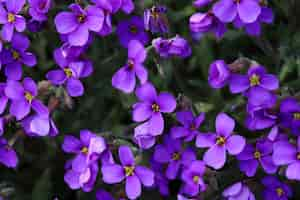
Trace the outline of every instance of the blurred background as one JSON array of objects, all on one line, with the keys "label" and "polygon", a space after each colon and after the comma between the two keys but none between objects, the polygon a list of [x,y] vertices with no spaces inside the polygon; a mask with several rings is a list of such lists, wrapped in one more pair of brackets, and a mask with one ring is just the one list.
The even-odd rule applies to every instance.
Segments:
[{"label": "blurred background", "polygon": [[[267,68],[269,72],[277,74],[281,82],[281,94],[300,96],[300,0],[270,0],[269,5],[275,12],[275,22],[271,25],[264,25],[261,37],[257,38],[246,35],[243,30],[237,30],[231,27],[222,40],[217,40],[211,35],[206,35],[199,41],[192,40],[188,26],[189,17],[198,10],[192,6],[192,0],[157,0],[135,0],[136,8],[131,16],[120,13],[113,16],[113,24],[116,25],[120,20],[127,19],[134,15],[143,16],[143,10],[155,4],[165,5],[168,9],[167,15],[170,23],[171,32],[167,37],[172,37],[178,34],[186,38],[192,46],[193,53],[191,57],[186,59],[162,59],[153,50],[149,50],[146,66],[150,73],[150,79],[160,91],[167,90],[175,94],[181,107],[192,103],[195,113],[208,112],[203,131],[214,130],[214,118],[218,112],[226,111],[236,119],[238,124],[238,131],[249,138],[254,137],[264,132],[253,134],[243,128],[244,110],[245,102],[242,97],[229,94],[228,89],[217,91],[210,88],[207,81],[208,68],[211,62],[217,59],[223,59],[228,63],[232,63],[241,58],[254,60]],[[87,193],[79,191],[72,191],[64,182],[64,164],[70,157],[61,150],[61,145],[65,134],[78,135],[81,129],[89,129],[106,137],[109,143],[116,145],[126,143],[130,144],[135,124],[131,121],[131,106],[136,101],[134,95],[125,95],[111,87],[111,77],[127,60],[127,51],[119,45],[118,37],[114,33],[106,37],[97,37],[87,52],[85,56],[93,61],[94,69],[93,75],[83,81],[86,91],[84,96],[72,99],[63,95],[58,96],[59,104],[53,115],[54,120],[59,130],[59,135],[54,138],[33,138],[22,136],[17,139],[15,146],[18,153],[20,162],[16,170],[10,169],[0,166],[0,194],[12,200],[52,200],[56,198],[60,200],[87,200],[95,199],[95,192]],[[59,38],[53,23],[54,15],[63,10],[67,10],[67,6],[74,1],[66,0],[55,0],[44,30],[38,33],[28,33],[32,43],[30,50],[38,56],[38,64],[36,68],[28,69],[25,73],[32,76],[35,81],[42,81],[49,70],[57,67],[52,56],[53,50],[61,45]],[[242,177],[236,171],[235,163],[230,162],[210,183],[216,185],[220,190]],[[102,187],[116,194],[121,186],[113,187],[102,185],[100,173],[94,191]],[[149,191],[140,199],[168,199],[160,196],[154,191]],[[10,124],[6,134],[9,138],[14,136],[17,128]],[[135,151],[147,164],[151,151],[143,153]],[[175,181],[170,184],[172,194],[176,196],[179,183]],[[208,190],[207,199],[219,199],[218,193],[210,193]],[[174,116],[170,116],[168,120],[169,124],[174,121]],[[169,199],[175,199],[172,195]]]}]

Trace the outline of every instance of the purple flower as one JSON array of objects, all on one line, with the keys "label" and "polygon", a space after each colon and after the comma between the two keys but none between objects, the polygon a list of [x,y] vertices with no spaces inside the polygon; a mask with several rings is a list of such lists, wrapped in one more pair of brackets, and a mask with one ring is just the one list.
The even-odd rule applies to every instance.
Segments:
[{"label": "purple flower", "polygon": [[255,148],[252,144],[247,144],[244,149],[241,153],[237,155],[237,159],[240,161],[239,164],[240,170],[245,173],[248,177],[251,177],[255,175],[259,164],[261,164],[262,167],[266,173],[271,174],[275,173],[277,170],[277,166],[273,163],[272,156],[273,148],[273,144],[271,141],[267,140],[260,140],[256,143]]},{"label": "purple flower", "polygon": [[177,112],[176,115],[177,119],[181,124],[183,126],[176,126],[171,128],[170,132],[171,136],[173,139],[184,138],[184,140],[188,142],[194,139],[195,136],[199,134],[199,131],[197,130],[203,122],[205,118],[205,114],[203,113],[196,117],[194,117],[192,112],[189,110],[190,111],[185,111]]},{"label": "purple flower", "polygon": [[226,160],[226,150],[231,155],[236,155],[240,153],[244,148],[246,143],[244,137],[237,135],[232,135],[235,125],[235,121],[226,114],[225,113],[221,113],[217,115],[215,127],[216,125],[216,133],[204,134],[198,134],[196,142],[196,146],[200,148],[204,148],[209,147],[209,150],[205,152],[203,159],[205,163],[209,166],[213,167],[214,169],[218,169],[222,168],[225,164]]},{"label": "purple flower", "polygon": [[37,114],[26,117],[22,120],[22,124],[23,129],[27,135],[32,136],[44,136],[48,135],[52,137],[57,135],[58,134],[58,130],[54,122],[50,116],[46,116],[36,115]]},{"label": "purple flower", "polygon": [[154,172],[155,176],[155,185],[154,185],[159,191],[162,196],[169,196],[170,192],[169,187],[169,181],[165,175],[163,165],[162,163],[157,163],[159,162],[154,161],[153,157],[150,161],[152,171]]},{"label": "purple flower", "polygon": [[164,129],[164,121],[162,113],[170,113],[174,111],[176,107],[176,99],[170,94],[166,92],[161,92],[159,95],[152,84],[148,82],[144,84],[137,88],[135,93],[140,102],[133,105],[133,121],[138,122],[144,122],[144,123],[135,128],[135,136],[148,135],[152,136],[156,136],[162,134]]},{"label": "purple flower", "polygon": [[67,170],[64,176],[64,179],[70,188],[74,190],[82,188],[82,190],[86,192],[90,192],[93,188],[96,181],[97,176],[98,172],[98,165],[95,161],[94,163],[90,163],[86,168],[80,169],[81,170],[77,169],[71,168],[71,164],[70,166],[67,162],[66,169]]},{"label": "purple flower", "polygon": [[33,33],[39,32],[43,30],[46,26],[47,21],[46,23],[46,21],[37,21],[32,19],[27,22],[27,27],[28,31],[29,31]]},{"label": "purple flower", "polygon": [[149,30],[153,33],[165,33],[169,31],[168,25],[168,21],[166,15],[165,15],[167,11],[166,7],[162,6],[153,6],[153,7],[144,11],[144,21],[145,29],[149,31]]},{"label": "purple flower", "polygon": [[122,165],[115,164],[111,164],[103,165],[101,169],[104,182],[110,184],[121,183],[125,178],[126,182],[125,185],[127,197],[130,199],[134,199],[138,198],[141,194],[141,182],[144,186],[151,187],[154,183],[154,173],[146,167],[140,166],[135,164],[134,157],[131,150],[128,146],[120,146],[119,149],[119,157]]},{"label": "purple flower", "polygon": [[11,41],[14,31],[15,30],[19,32],[23,32],[25,30],[26,26],[26,22],[23,16],[22,16],[17,13],[20,13],[24,6],[26,2],[25,0],[7,0],[6,2],[5,0],[5,4],[6,10],[3,6],[3,4],[0,4],[0,24],[2,24],[3,25],[1,33],[1,37],[5,40],[7,41]]},{"label": "purple flower", "polygon": [[6,108],[8,102],[8,98],[5,93],[5,91],[6,83],[0,83],[0,115],[3,114]]},{"label": "purple flower", "polygon": [[222,196],[227,200],[255,200],[255,196],[254,195],[246,185],[241,182],[238,182],[234,184],[227,188],[223,191]]},{"label": "purple flower", "polygon": [[216,60],[210,65],[209,72],[209,76],[208,80],[211,87],[216,89],[224,87],[228,82],[230,75],[230,71],[228,65],[222,60]]},{"label": "purple flower", "polygon": [[10,114],[14,116],[19,120],[23,119],[26,116],[30,113],[31,108],[38,114],[42,116],[47,117],[49,114],[48,108],[39,100],[36,98],[38,94],[38,89],[36,84],[31,78],[25,77],[27,78],[24,78],[22,83],[21,83],[17,81],[9,80],[5,88],[5,93],[8,98],[11,99],[10,112]]},{"label": "purple flower", "polygon": [[189,57],[191,54],[191,48],[187,41],[183,38],[177,35],[174,37],[169,39],[157,38],[152,41],[152,45],[153,45],[156,51],[161,57],[165,57],[165,58],[173,56],[175,56],[183,58]]},{"label": "purple flower", "polygon": [[30,6],[29,11],[30,16],[35,20],[38,21],[46,21],[47,19],[47,14],[51,6],[52,0],[30,0],[28,1]]},{"label": "purple flower", "polygon": [[16,153],[4,138],[0,138],[0,163],[1,163],[7,167],[12,168],[16,168],[16,167],[18,163],[18,158]]},{"label": "purple flower", "polygon": [[251,23],[243,23],[241,19],[238,16],[234,21],[234,26],[237,28],[242,28],[244,27],[247,33],[248,34],[252,36],[259,36],[261,33],[261,23],[265,23],[270,24],[273,22],[274,17],[272,9],[268,8],[264,6],[264,7],[261,8],[261,12],[256,21],[255,21]]},{"label": "purple flower", "polygon": [[146,58],[147,54],[147,53],[144,47],[140,42],[136,40],[133,40],[129,42],[128,47],[128,59],[126,65],[121,68],[113,75],[112,80],[112,86],[126,93],[130,93],[135,89],[136,81],[136,75],[142,84],[146,83],[146,82],[148,78],[148,73],[143,64]]},{"label": "purple flower", "polygon": [[196,35],[197,38],[201,38],[204,33],[210,32],[214,33],[217,38],[219,39],[223,36],[227,29],[224,23],[219,20],[212,12],[202,13],[199,12],[192,15],[189,20],[189,27],[191,31],[194,36]]},{"label": "purple flower", "polygon": [[106,191],[102,189],[101,189],[97,191],[96,194],[96,200],[114,200],[114,199],[111,194]]},{"label": "purple flower", "polygon": [[117,26],[116,32],[119,38],[120,42],[123,47],[127,48],[130,41],[133,40],[137,40],[143,44],[144,45],[145,45],[149,42],[149,38],[147,32],[145,32],[144,26],[143,19],[137,16],[133,16],[128,20],[124,20],[119,22]]},{"label": "purple flower", "polygon": [[29,49],[30,42],[28,38],[20,33],[14,33],[13,38],[12,36],[11,47],[8,49],[4,49],[1,53],[1,61],[4,66],[5,64],[5,75],[9,78],[7,79],[16,80],[20,80],[22,77],[22,64],[27,65],[25,66],[31,67],[35,66],[37,61],[35,56],[33,53],[27,52],[28,47]]},{"label": "purple flower", "polygon": [[212,2],[212,0],[194,0],[193,5],[194,6],[197,8],[200,8],[205,6]]},{"label": "purple flower", "polygon": [[88,41],[89,37],[89,32],[92,31],[96,32],[100,31],[103,25],[104,21],[104,15],[103,11],[95,6],[89,6],[85,9],[83,9],[77,4],[71,4],[69,7],[72,12],[62,12],[58,14],[55,18],[55,23],[57,31],[61,34],[68,34],[68,41],[71,45],[76,46],[81,46],[85,45]]},{"label": "purple flower", "polygon": [[273,91],[279,88],[279,83],[278,79],[275,75],[269,74],[267,74],[264,67],[260,66],[255,66],[257,67],[252,67],[248,69],[248,74],[246,75],[233,74],[230,79],[229,83],[230,89],[231,92],[235,94],[236,93],[246,92],[246,96],[248,97],[249,101],[250,104],[257,105],[261,104],[262,102],[271,101],[271,98],[273,98],[272,94],[270,94],[270,91]]},{"label": "purple flower", "polygon": [[64,152],[76,154],[76,156],[72,161],[72,169],[77,172],[82,172],[87,169],[90,164],[99,159],[100,154],[104,152],[106,149],[106,144],[104,139],[100,136],[98,136],[88,130],[84,130],[80,131],[80,140],[75,137],[70,135],[66,135],[64,139],[64,141],[62,145],[62,150],[63,148]]},{"label": "purple flower", "polygon": [[220,20],[221,21],[227,23],[227,22],[231,22],[237,17],[238,17],[245,23],[251,23],[255,21],[258,17],[261,12],[261,8],[257,0],[221,0],[214,4],[213,8],[213,12]]},{"label": "purple flower", "polygon": [[[247,105],[247,115],[245,121],[245,126],[250,130],[260,130],[264,129],[269,128],[276,124],[277,118],[277,116],[271,112],[271,111],[268,107],[270,106],[264,107],[266,106],[257,106]],[[266,102],[272,104],[276,103],[276,98],[271,98],[271,100]]]},{"label": "purple flower", "polygon": [[181,179],[182,179],[184,183],[183,190],[184,193],[190,195],[190,196],[194,196],[198,194],[200,190],[200,192],[205,190],[206,188],[206,186],[203,179],[203,176],[205,172],[205,165],[203,161],[199,161],[198,160],[194,161],[188,166],[184,169],[181,175]]},{"label": "purple flower", "polygon": [[291,144],[287,141],[279,141],[274,143],[273,156],[273,160],[274,164],[279,166],[284,165],[288,165],[286,171],[286,177],[291,180],[300,180],[300,137],[298,137],[297,143],[297,147]]},{"label": "purple flower", "polygon": [[283,100],[280,105],[280,113],[279,115],[280,123],[283,127],[288,128],[290,129],[293,134],[298,135],[300,134],[300,103],[294,98],[287,98]]},{"label": "purple flower", "polygon": [[265,188],[263,192],[263,199],[266,200],[288,200],[291,196],[292,198],[292,191],[290,187],[286,184],[282,182],[281,182],[274,176],[267,176],[262,179],[262,184],[263,184]]},{"label": "purple flower", "polygon": [[153,156],[154,161],[161,163],[168,164],[168,165],[166,169],[165,174],[168,179],[172,180],[176,179],[177,176],[182,167],[190,165],[192,161],[196,160],[196,155],[194,151],[190,148],[186,148],[188,149],[183,148],[180,140],[175,140],[168,137],[166,137],[164,141],[164,144],[160,144],[155,146],[155,150]]},{"label": "purple flower", "polygon": [[84,78],[89,76],[93,71],[92,63],[89,61],[82,60],[80,61],[70,62],[67,66],[63,65],[63,64],[67,64],[63,62],[58,64],[62,64],[60,65],[59,65],[61,69],[53,70],[49,71],[46,76],[47,78],[52,84],[57,85],[61,85],[66,84],[66,88],[69,95],[73,97],[75,97],[82,96],[84,92],[84,87],[81,81],[80,82],[80,78]]}]

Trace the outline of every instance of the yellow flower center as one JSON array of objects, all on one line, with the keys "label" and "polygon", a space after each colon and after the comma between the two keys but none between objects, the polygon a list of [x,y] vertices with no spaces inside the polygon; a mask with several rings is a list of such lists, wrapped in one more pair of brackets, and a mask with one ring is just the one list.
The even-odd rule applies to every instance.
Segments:
[{"label": "yellow flower center", "polygon": [[134,62],[133,61],[129,59],[127,62],[129,68],[132,69],[134,68]]},{"label": "yellow flower center", "polygon": [[8,13],[7,18],[8,22],[11,23],[15,22],[15,15],[12,13]]},{"label": "yellow flower center", "polygon": [[278,188],[277,187],[276,192],[279,198],[280,197],[284,194],[284,192],[282,188]]},{"label": "yellow flower center", "polygon": [[133,25],[130,26],[130,31],[132,34],[136,34],[138,31],[137,27]]},{"label": "yellow flower center", "polygon": [[256,159],[260,159],[261,157],[261,153],[259,151],[255,151],[254,154],[254,158]]},{"label": "yellow flower center", "polygon": [[126,166],[124,167],[125,173],[125,175],[127,176],[131,176],[135,173],[134,172],[135,167],[133,166]]},{"label": "yellow flower center", "polygon": [[12,56],[14,60],[18,60],[20,57],[20,56],[19,52],[18,52],[14,50],[12,52]]},{"label": "yellow flower center", "polygon": [[68,68],[64,68],[64,71],[66,75],[68,78],[72,77],[72,70]]},{"label": "yellow flower center", "polygon": [[295,112],[297,113],[293,113],[293,118],[296,120],[300,120],[300,112]]},{"label": "yellow flower center", "polygon": [[220,146],[223,146],[226,142],[226,141],[225,137],[221,136],[219,136],[216,141],[216,144]]},{"label": "yellow flower center", "polygon": [[193,178],[193,182],[196,184],[198,184],[200,177],[198,176],[194,176]]},{"label": "yellow flower center", "polygon": [[25,92],[25,98],[30,104],[34,98],[32,94],[28,92]]},{"label": "yellow flower center", "polygon": [[177,152],[172,155],[172,160],[176,161],[180,160],[181,156],[180,153]]},{"label": "yellow flower center", "polygon": [[250,82],[251,86],[256,86],[260,84],[260,77],[255,74],[253,74],[250,78]]},{"label": "yellow flower center", "polygon": [[159,104],[158,106],[155,102],[152,106],[153,113],[154,112],[160,112],[160,109]]},{"label": "yellow flower center", "polygon": [[81,151],[83,154],[87,154],[88,152],[88,148],[87,147],[83,147],[81,150]]},{"label": "yellow flower center", "polygon": [[85,15],[81,14],[77,16],[77,19],[79,23],[83,23],[85,21],[86,17]]}]

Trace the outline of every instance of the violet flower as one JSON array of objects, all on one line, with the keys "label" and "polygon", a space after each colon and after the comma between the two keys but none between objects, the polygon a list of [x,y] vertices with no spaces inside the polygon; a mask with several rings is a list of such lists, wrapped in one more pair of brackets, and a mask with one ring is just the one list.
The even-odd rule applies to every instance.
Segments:
[{"label": "violet flower", "polygon": [[176,115],[177,120],[181,123],[182,126],[175,126],[171,128],[170,133],[170,134],[173,139],[184,138],[184,141],[188,142],[194,139],[197,134],[198,136],[199,132],[198,130],[197,130],[203,122],[205,118],[205,114],[203,113],[195,117],[194,117],[193,113],[189,110],[187,111],[185,111],[177,112]]},{"label": "violet flower", "polygon": [[120,43],[123,47],[127,48],[130,41],[133,40],[138,40],[141,44],[145,45],[149,42],[149,38],[148,34],[145,30],[144,28],[143,19],[137,16],[133,16],[128,20],[124,20],[119,22],[116,29],[116,32],[119,38],[120,42]]},{"label": "violet flower", "polygon": [[113,75],[112,80],[112,86],[126,93],[130,93],[135,89],[136,81],[136,75],[142,84],[146,83],[148,79],[148,73],[143,64],[146,58],[147,54],[147,53],[144,47],[140,42],[136,40],[133,40],[129,42],[128,47],[128,59],[126,65],[121,68]]},{"label": "violet flower", "polygon": [[29,39],[24,35],[20,33],[14,33],[11,43],[11,47],[8,49],[5,48],[1,53],[1,61],[4,66],[5,64],[5,74],[9,80],[20,80],[22,77],[22,64],[27,65],[25,66],[31,67],[35,66],[37,62],[36,60],[36,56],[32,53],[26,51],[29,47],[30,43]]},{"label": "violet flower", "polygon": [[165,33],[169,31],[168,25],[168,21],[166,16],[167,8],[163,6],[153,6],[153,7],[144,11],[144,21],[145,29],[152,32],[153,33]]},{"label": "violet flower", "polygon": [[223,196],[225,200],[255,200],[255,196],[254,195],[250,190],[248,187],[248,186],[241,182],[238,182],[230,186],[223,191],[222,196]]},{"label": "violet flower", "polygon": [[283,100],[280,105],[280,110],[279,117],[280,125],[286,128],[289,128],[293,134],[298,135],[300,135],[300,103],[294,98],[287,98]]},{"label": "violet flower", "polygon": [[152,84],[148,82],[144,84],[137,88],[135,93],[140,102],[133,105],[133,121],[138,122],[145,122],[135,128],[135,136],[146,135],[156,136],[162,134],[164,129],[164,121],[162,113],[171,113],[175,110],[176,106],[176,99],[170,93],[164,92],[157,94],[156,90]]},{"label": "violet flower", "polygon": [[209,72],[209,76],[208,80],[211,87],[216,89],[224,87],[228,82],[231,73],[227,64],[222,60],[216,60],[210,65]]},{"label": "violet flower", "polygon": [[213,1],[211,0],[194,0],[193,5],[194,6],[197,8],[200,8],[205,6],[211,3]]},{"label": "violet flower", "polygon": [[16,153],[4,138],[0,138],[0,163],[1,163],[7,167],[10,168],[16,168],[16,167],[18,163],[18,158]]},{"label": "violet flower", "polygon": [[273,162],[272,157],[273,147],[273,143],[267,140],[260,140],[256,143],[255,148],[252,144],[247,144],[244,149],[241,153],[237,155],[237,159],[241,162],[239,162],[239,167],[241,171],[245,173],[248,177],[251,177],[255,175],[259,164],[261,164],[261,165],[263,169],[266,173],[271,174],[275,173],[277,171],[277,167]]},{"label": "violet flower", "polygon": [[217,115],[215,127],[216,125],[216,133],[202,134],[198,134],[196,142],[196,146],[200,148],[205,148],[209,147],[209,150],[205,152],[203,159],[206,164],[211,167],[215,169],[221,169],[225,165],[226,159],[226,154],[227,150],[230,155],[236,155],[240,153],[244,148],[246,143],[244,137],[237,135],[232,135],[235,125],[235,121],[225,113],[221,113]]},{"label": "violet flower", "polygon": [[273,156],[273,160],[274,164],[279,166],[283,165],[287,165],[286,173],[285,173],[287,178],[291,180],[300,180],[300,137],[298,137],[297,142],[297,146],[293,145],[287,141],[279,141],[274,143]]},{"label": "violet flower", "polygon": [[292,194],[292,190],[289,185],[286,184],[280,181],[274,176],[267,176],[262,179],[262,183],[264,186],[265,187],[262,195],[264,200],[287,200],[293,196]]},{"label": "violet flower", "polygon": [[159,163],[168,164],[167,168],[166,169],[165,174],[168,179],[172,180],[176,179],[177,176],[182,167],[190,165],[192,161],[196,160],[196,155],[194,151],[190,148],[184,149],[186,148],[183,148],[180,140],[175,140],[168,137],[166,137],[163,144],[156,145],[155,148],[153,156],[154,161],[158,162]]},{"label": "violet flower", "polygon": [[6,96],[5,91],[6,83],[0,83],[0,115],[3,114],[6,108],[8,101],[8,97]]},{"label": "violet flower", "polygon": [[81,46],[85,45],[88,41],[89,37],[89,32],[91,31],[96,32],[100,31],[103,25],[104,21],[104,15],[103,11],[95,6],[89,6],[85,9],[83,9],[77,4],[72,4],[68,7],[73,12],[67,12],[65,11],[58,14],[55,18],[55,23],[57,31],[61,34],[68,34],[68,41],[71,45],[76,46]]},{"label": "violet flower", "polygon": [[205,165],[203,161],[199,161],[197,160],[195,161],[194,161],[188,166],[184,169],[181,175],[181,179],[182,179],[184,183],[183,190],[184,193],[189,195],[190,196],[195,196],[200,192],[204,191],[206,188],[206,186],[203,179],[203,176],[205,172]]},{"label": "violet flower", "polygon": [[245,23],[251,23],[255,21],[258,17],[261,12],[261,8],[257,0],[221,0],[214,4],[213,8],[213,12],[220,20],[221,21],[226,23],[231,22],[237,17],[238,17]]},{"label": "violet flower", "polygon": [[30,112],[31,108],[38,114],[47,117],[49,114],[48,108],[39,100],[36,98],[38,94],[38,89],[36,84],[31,78],[27,77],[25,78],[24,78],[22,83],[21,83],[17,81],[9,80],[5,88],[5,93],[8,98],[11,99],[10,112],[11,115],[15,116],[17,120],[20,120],[27,116]]},{"label": "violet flower", "polygon": [[46,21],[47,19],[47,14],[51,6],[52,0],[28,0],[30,8],[29,9],[29,13],[32,18],[33,19],[37,21]]},{"label": "violet flower", "polygon": [[125,185],[127,197],[130,199],[134,199],[138,198],[141,194],[141,184],[148,187],[152,186],[154,183],[154,173],[149,169],[145,167],[141,166],[135,164],[134,157],[131,150],[128,146],[120,146],[119,149],[119,157],[122,165],[115,164],[111,164],[103,165],[101,169],[104,182],[110,184],[121,183],[125,178],[126,182]]},{"label": "violet flower", "polygon": [[[22,32],[25,30],[26,26],[26,22],[24,17],[20,15],[19,14],[23,8],[26,2],[25,0],[6,0],[3,6],[2,2],[0,5],[0,24],[2,24],[3,25],[1,33],[1,38],[2,38],[7,41],[11,41],[13,36],[14,30],[19,31],[17,32]],[[5,9],[4,7],[5,4]]]}]

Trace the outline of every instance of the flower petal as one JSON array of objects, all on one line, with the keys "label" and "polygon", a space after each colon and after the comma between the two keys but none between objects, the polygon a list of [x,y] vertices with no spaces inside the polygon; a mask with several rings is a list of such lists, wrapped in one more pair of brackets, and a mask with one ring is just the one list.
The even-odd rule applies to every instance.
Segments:
[{"label": "flower petal", "polygon": [[104,182],[108,184],[112,184],[119,183],[125,178],[124,170],[122,166],[114,164],[105,164],[107,165],[103,165],[101,169],[102,173],[103,181]]},{"label": "flower petal", "polygon": [[241,153],[244,148],[246,144],[246,141],[244,137],[238,135],[234,135],[230,137],[227,140],[225,146],[226,144],[226,149],[228,150],[229,154],[233,155],[237,155],[237,154]]},{"label": "flower petal", "polygon": [[126,194],[129,199],[135,199],[141,195],[141,183],[137,176],[135,175],[131,176],[128,176],[126,179],[126,187],[125,185],[126,190]]},{"label": "flower petal", "polygon": [[215,145],[205,152],[203,159],[204,162],[209,166],[217,170],[217,169],[221,169],[225,164],[226,160],[226,152],[225,147],[221,147],[217,145]]},{"label": "flower petal", "polygon": [[227,137],[233,132],[235,125],[235,121],[231,117],[224,113],[221,113],[217,115],[216,122],[215,121],[216,130],[217,134],[219,134],[225,137]]},{"label": "flower petal", "polygon": [[135,171],[136,175],[137,175],[144,186],[148,186],[148,187],[153,185],[154,183],[154,175],[153,171],[152,171],[149,169],[145,167],[141,166],[137,166],[135,169]]}]

